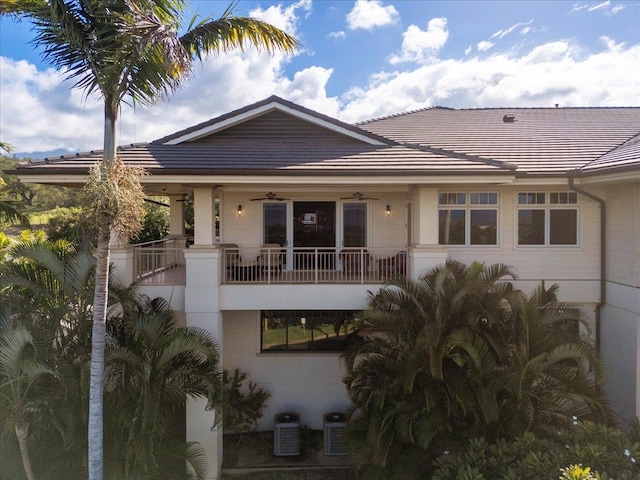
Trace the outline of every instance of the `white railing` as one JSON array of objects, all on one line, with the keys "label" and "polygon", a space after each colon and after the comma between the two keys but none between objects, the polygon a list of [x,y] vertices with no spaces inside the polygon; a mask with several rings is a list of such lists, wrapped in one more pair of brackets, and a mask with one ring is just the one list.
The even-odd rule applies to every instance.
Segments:
[{"label": "white railing", "polygon": [[186,281],[184,253],[184,241],[180,242],[174,239],[168,239],[143,243],[135,245],[133,250],[134,276],[135,281],[140,284],[163,284],[184,285]]},{"label": "white railing", "polygon": [[268,284],[295,283],[301,284],[340,283],[358,284],[371,283],[383,283],[388,279],[396,275],[407,275],[407,256],[403,248],[363,248],[359,247],[339,248],[303,248],[279,247],[241,248],[232,244],[223,244],[221,258],[222,284],[264,283]]}]

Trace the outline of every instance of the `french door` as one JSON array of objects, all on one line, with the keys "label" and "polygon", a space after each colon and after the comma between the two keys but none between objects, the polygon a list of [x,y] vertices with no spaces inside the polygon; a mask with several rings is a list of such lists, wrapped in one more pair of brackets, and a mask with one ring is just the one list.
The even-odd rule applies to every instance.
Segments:
[{"label": "french door", "polygon": [[[339,203],[332,201],[295,201],[293,202],[264,202],[263,207],[263,243],[277,243],[284,247],[294,246],[295,250],[287,248],[286,269],[301,268],[294,259],[294,252],[299,253],[319,251],[326,260],[327,253],[337,251],[345,247],[365,247],[367,243],[367,202],[349,202]],[[335,261],[322,261],[322,268],[335,268]],[[304,262],[308,268],[308,262]],[[323,247],[326,251],[322,252]]]}]

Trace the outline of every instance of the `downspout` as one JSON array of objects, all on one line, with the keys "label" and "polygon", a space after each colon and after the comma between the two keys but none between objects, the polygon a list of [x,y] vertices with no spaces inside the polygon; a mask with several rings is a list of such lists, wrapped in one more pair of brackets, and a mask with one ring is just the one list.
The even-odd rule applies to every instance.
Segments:
[{"label": "downspout", "polygon": [[601,310],[606,302],[606,205],[603,199],[593,194],[578,187],[574,183],[574,173],[568,173],[568,180],[570,189],[595,201],[600,205],[600,300],[595,309],[595,321],[596,349],[600,354],[601,342],[600,334],[601,332]]}]

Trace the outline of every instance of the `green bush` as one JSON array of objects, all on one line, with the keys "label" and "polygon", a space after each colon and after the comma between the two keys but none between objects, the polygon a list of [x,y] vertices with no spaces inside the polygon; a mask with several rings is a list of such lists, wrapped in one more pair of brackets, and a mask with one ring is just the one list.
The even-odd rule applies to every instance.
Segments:
[{"label": "green bush", "polygon": [[556,438],[542,439],[529,432],[509,442],[501,440],[491,445],[482,438],[470,440],[465,449],[455,452],[446,452],[435,460],[435,470],[431,480],[557,480],[564,470],[573,465],[582,465],[586,470],[587,466],[597,480],[631,480],[640,478],[640,442],[634,441],[631,434],[626,434],[620,430],[593,422],[580,422],[570,428],[558,431]]},{"label": "green bush", "polygon": [[223,425],[227,433],[241,433],[255,428],[259,419],[262,417],[267,401],[271,395],[266,391],[248,379],[248,374],[237,369],[235,369],[232,375],[226,370],[223,371]]}]

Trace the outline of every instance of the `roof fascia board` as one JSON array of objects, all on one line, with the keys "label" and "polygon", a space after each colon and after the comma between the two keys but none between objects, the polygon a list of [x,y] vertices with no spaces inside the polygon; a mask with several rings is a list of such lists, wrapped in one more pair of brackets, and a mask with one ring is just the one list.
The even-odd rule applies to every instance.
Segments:
[{"label": "roof fascia board", "polygon": [[386,144],[364,135],[362,135],[329,122],[274,101],[246,112],[241,113],[231,118],[226,119],[198,130],[181,136],[163,143],[165,145],[176,145],[184,142],[193,141],[229,127],[235,125],[239,124],[273,110],[278,110],[314,124],[372,145],[382,146]]},{"label": "roof fascia board", "polygon": [[597,174],[592,174],[580,176],[576,176],[575,179],[576,184],[583,184],[581,185],[589,184],[612,183],[623,183],[636,182],[640,181],[640,171],[628,171],[608,174],[604,172],[600,172]]},{"label": "roof fascia board", "polygon": [[[258,185],[272,185],[276,183],[286,185],[306,184],[311,185],[352,185],[356,183],[364,185],[396,185],[419,184],[427,185],[452,184],[513,184],[515,176],[505,175],[452,175],[448,176],[434,175],[418,175],[414,174],[391,176],[354,175],[348,176],[302,175],[290,176],[226,175],[222,176],[212,175],[187,175],[151,175],[143,178],[142,183],[148,185],[172,184],[207,185],[214,184],[237,185],[245,184]],[[25,183],[34,183],[64,185],[82,185],[86,183],[89,175],[79,175],[56,176],[43,174],[22,176],[18,174],[18,178]]]}]

